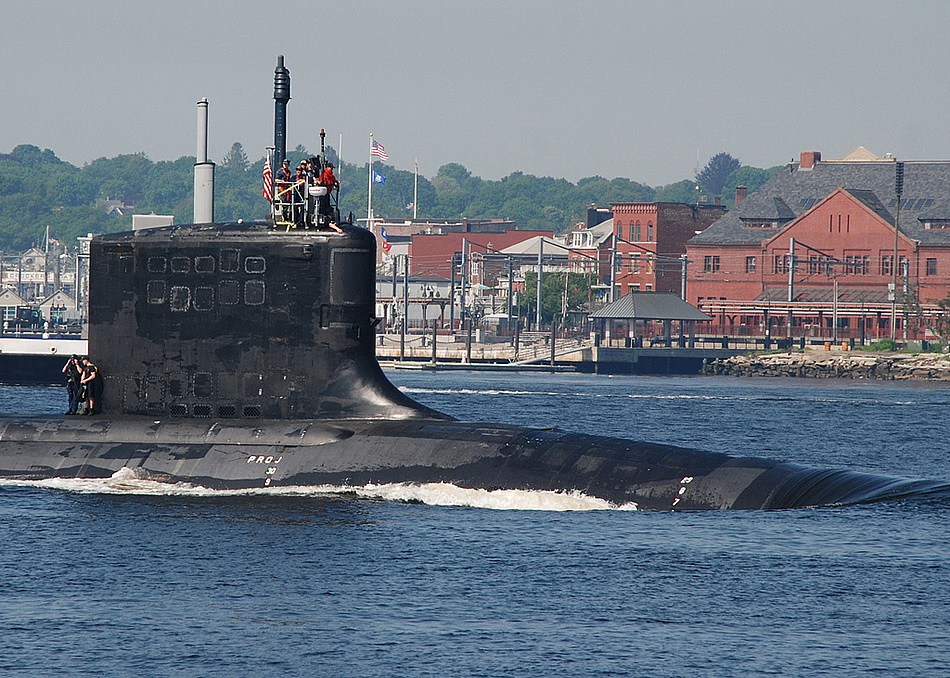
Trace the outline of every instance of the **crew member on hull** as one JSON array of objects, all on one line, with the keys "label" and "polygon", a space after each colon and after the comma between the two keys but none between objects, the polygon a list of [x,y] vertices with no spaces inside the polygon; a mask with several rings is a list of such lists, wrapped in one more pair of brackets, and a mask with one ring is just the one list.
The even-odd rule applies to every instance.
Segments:
[{"label": "crew member on hull", "polygon": [[281,202],[280,211],[280,216],[286,222],[290,217],[287,205],[291,200],[291,188],[293,177],[290,167],[290,160],[284,159],[281,167],[277,172],[275,177],[276,181],[276,189],[275,200]]},{"label": "crew member on hull", "polygon": [[86,392],[85,401],[85,415],[97,415],[101,406],[102,380],[96,365],[95,366],[87,356],[82,359],[83,375],[81,382],[85,387]]},{"label": "crew member on hull", "polygon": [[335,191],[339,191],[339,182],[335,176],[333,170],[334,164],[328,161],[318,180],[319,184],[326,188],[326,194],[320,197],[319,206],[319,213],[326,216],[328,226],[333,230],[341,234],[344,232],[337,224],[331,208],[331,194]]},{"label": "crew member on hull", "polygon": [[80,401],[81,385],[83,374],[78,355],[72,355],[63,368],[63,372],[65,376],[68,400],[68,407],[65,415],[73,415],[77,414]]}]

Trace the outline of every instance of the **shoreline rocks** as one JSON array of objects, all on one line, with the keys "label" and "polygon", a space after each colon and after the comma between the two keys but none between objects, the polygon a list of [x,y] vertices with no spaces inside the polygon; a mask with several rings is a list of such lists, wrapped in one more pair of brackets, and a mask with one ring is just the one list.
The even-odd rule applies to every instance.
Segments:
[{"label": "shoreline rocks", "polygon": [[837,352],[829,353],[813,351],[765,354],[753,354],[714,360],[703,365],[702,374],[709,375],[811,378],[823,379],[834,378],[847,379],[928,381],[933,382],[950,382],[950,358],[944,354],[917,354],[913,355]]}]

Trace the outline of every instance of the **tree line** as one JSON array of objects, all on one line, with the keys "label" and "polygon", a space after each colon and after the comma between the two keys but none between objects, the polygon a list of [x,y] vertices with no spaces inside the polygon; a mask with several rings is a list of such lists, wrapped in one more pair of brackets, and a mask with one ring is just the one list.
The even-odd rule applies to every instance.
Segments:
[{"label": "tree line", "polygon": [[[52,150],[24,144],[0,156],[0,250],[17,251],[41,243],[48,225],[54,238],[70,246],[77,236],[130,230],[132,214],[171,214],[179,224],[192,222],[194,157],[185,156],[173,161],[151,161],[143,152],[98,159],[79,168],[58,158]],[[521,228],[566,231],[582,220],[589,205],[606,206],[611,202],[636,201],[663,201],[693,203],[721,195],[726,206],[731,206],[736,185],[746,185],[751,192],[778,170],[741,166],[738,160],[721,152],[695,177],[655,188],[626,178],[586,177],[574,183],[567,180],[515,172],[499,180],[484,180],[455,162],[441,166],[433,178],[418,177],[418,217],[423,218],[501,218],[515,221]],[[264,157],[252,162],[238,141],[215,167],[215,221],[253,220],[268,217],[268,205],[260,195]],[[392,220],[412,217],[415,174],[378,161],[373,167],[386,181],[373,187],[374,214]],[[367,206],[368,180],[366,164],[340,163],[333,147],[326,154],[336,165],[341,182],[340,211],[364,218]],[[314,154],[301,145],[287,153],[292,165]]]}]

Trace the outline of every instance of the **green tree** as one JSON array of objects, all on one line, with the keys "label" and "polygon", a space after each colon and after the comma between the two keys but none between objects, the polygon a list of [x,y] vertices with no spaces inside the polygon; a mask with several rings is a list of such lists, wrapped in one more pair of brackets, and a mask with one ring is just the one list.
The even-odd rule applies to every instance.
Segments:
[{"label": "green tree", "polygon": [[696,176],[696,180],[703,189],[713,196],[721,196],[724,187],[729,178],[741,165],[740,161],[724,151],[713,156]]},{"label": "green tree", "polygon": [[[154,212],[160,214],[174,213],[187,203],[190,211],[193,207],[193,177],[195,158],[190,156],[184,156],[175,161],[162,161],[154,164],[143,184],[143,199],[136,206],[138,212]],[[180,219],[176,213],[176,222]]]},{"label": "green tree", "polygon": [[676,202],[690,204],[697,204],[699,197],[694,181],[684,180],[673,184],[670,184],[656,188],[654,200],[661,202]]},{"label": "green tree", "polygon": [[942,343],[946,344],[950,343],[950,292],[946,297],[938,301],[937,304],[940,309],[934,320],[933,330],[940,339]]},{"label": "green tree", "polygon": [[[563,322],[565,309],[567,313],[579,310],[586,305],[590,297],[591,277],[586,275],[575,273],[542,273],[542,296],[541,311],[542,319],[549,322],[553,319]],[[523,303],[530,309],[534,309],[531,313],[536,315],[537,301],[537,273],[529,270],[525,275],[525,291],[523,297]]]},{"label": "green tree", "polygon": [[239,172],[246,172],[250,164],[241,142],[234,142],[230,150],[224,157],[222,161],[223,166],[232,171]]}]

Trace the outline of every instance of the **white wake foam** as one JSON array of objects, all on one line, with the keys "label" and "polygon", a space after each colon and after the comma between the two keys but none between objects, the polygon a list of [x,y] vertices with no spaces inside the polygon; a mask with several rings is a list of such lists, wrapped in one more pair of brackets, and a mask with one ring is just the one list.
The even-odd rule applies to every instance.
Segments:
[{"label": "white wake foam", "polygon": [[446,483],[430,483],[422,484],[404,483],[357,486],[282,486],[236,490],[218,490],[185,483],[165,483],[143,478],[136,470],[125,467],[115,472],[110,478],[98,479],[56,478],[41,480],[16,480],[0,479],[0,485],[38,487],[87,494],[130,494],[137,495],[222,497],[231,496],[274,496],[311,497],[354,496],[360,498],[399,502],[413,502],[436,506],[462,506],[500,510],[570,511],[611,510],[637,510],[636,504],[619,505],[575,491],[571,492],[469,489]]}]

